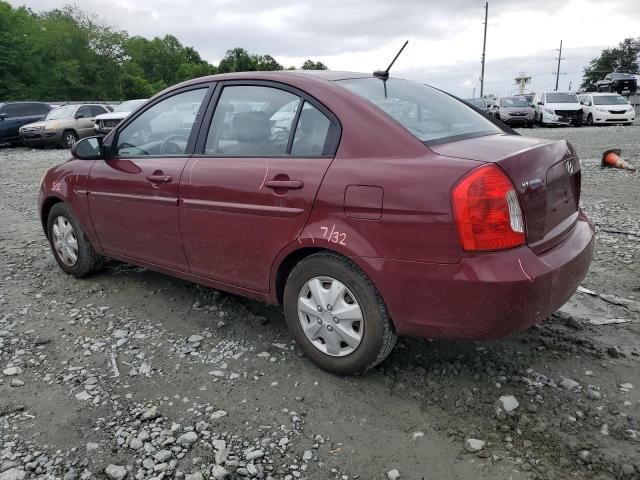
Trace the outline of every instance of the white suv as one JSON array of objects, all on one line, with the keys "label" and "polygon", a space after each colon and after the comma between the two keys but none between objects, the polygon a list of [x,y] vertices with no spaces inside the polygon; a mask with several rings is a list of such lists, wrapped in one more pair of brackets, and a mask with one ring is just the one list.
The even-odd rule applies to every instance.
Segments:
[{"label": "white suv", "polygon": [[542,126],[549,124],[562,125],[568,125],[581,126],[583,118],[583,109],[575,93],[571,92],[562,92],[551,91],[536,93],[534,98],[535,116],[535,120]]},{"label": "white suv", "polygon": [[635,109],[624,97],[618,94],[610,93],[586,93],[579,95],[578,98],[583,107],[585,121],[588,125],[601,124],[620,124],[631,125],[635,119]]}]

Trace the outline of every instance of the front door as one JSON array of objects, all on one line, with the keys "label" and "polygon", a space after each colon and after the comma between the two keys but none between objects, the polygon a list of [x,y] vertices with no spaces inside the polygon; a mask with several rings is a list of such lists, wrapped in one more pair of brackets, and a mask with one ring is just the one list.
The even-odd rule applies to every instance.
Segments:
[{"label": "front door", "polygon": [[198,153],[194,155],[186,167],[181,182],[180,223],[184,248],[192,273],[232,285],[262,292],[268,291],[270,268],[277,254],[299,236],[307,220],[323,177],[333,158],[335,147],[337,123],[319,110],[324,108],[303,98],[301,92],[289,91],[270,84],[228,85],[219,87],[220,91],[210,128],[200,133],[207,136]]},{"label": "front door", "polygon": [[110,147],[111,153],[106,161],[96,161],[91,169],[88,184],[89,207],[93,224],[102,247],[107,252],[179,271],[189,272],[180,238],[178,219],[178,204],[180,177],[187,163],[199,122],[200,109],[209,87],[200,86],[161,99],[142,112],[116,132]]}]

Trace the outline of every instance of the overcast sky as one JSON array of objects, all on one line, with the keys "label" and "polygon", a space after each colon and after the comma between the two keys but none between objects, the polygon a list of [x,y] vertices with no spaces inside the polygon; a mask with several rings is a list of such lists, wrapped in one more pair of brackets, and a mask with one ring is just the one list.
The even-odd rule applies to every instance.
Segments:
[{"label": "overcast sky", "polygon": [[[217,65],[227,49],[241,45],[252,53],[271,54],[284,66],[301,65],[306,58],[320,60],[334,70],[370,71],[386,67],[406,38],[411,42],[394,67],[393,74],[428,83],[465,97],[471,97],[475,86],[478,95],[484,12],[484,0],[474,0],[222,0],[75,0],[78,6],[114,27],[148,37],[172,34],[185,44],[195,47],[205,59]],[[540,91],[554,88],[557,50],[562,38],[564,47],[559,89],[579,86],[583,67],[604,47],[614,46],[626,37],[637,37],[640,33],[640,0],[490,0],[485,78],[485,93],[510,94],[515,88],[513,79],[522,71],[532,76],[531,89]],[[67,0],[8,0],[14,5],[26,5],[36,10],[45,10],[73,3]]]}]

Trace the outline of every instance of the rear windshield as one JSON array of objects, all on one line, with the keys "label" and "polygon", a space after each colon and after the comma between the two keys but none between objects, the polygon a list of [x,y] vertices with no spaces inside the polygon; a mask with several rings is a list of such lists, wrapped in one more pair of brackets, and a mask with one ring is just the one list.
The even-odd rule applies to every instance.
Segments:
[{"label": "rear windshield", "polygon": [[452,137],[466,138],[501,133],[502,131],[490,121],[463,103],[440,91],[422,84],[400,79],[388,79],[386,82],[377,78],[346,79],[336,83],[365,98],[377,106],[407,129],[420,140],[426,143],[443,143],[448,140],[459,139]]},{"label": "rear windshield", "polygon": [[500,105],[503,107],[528,107],[530,106],[526,99],[524,98],[502,98],[501,101]]},{"label": "rear windshield", "polygon": [[578,103],[576,95],[571,93],[548,92],[550,93],[546,93],[546,103]]},{"label": "rear windshield", "polygon": [[619,95],[604,95],[602,96],[594,96],[593,99],[595,105],[627,105],[627,100],[623,97]]}]

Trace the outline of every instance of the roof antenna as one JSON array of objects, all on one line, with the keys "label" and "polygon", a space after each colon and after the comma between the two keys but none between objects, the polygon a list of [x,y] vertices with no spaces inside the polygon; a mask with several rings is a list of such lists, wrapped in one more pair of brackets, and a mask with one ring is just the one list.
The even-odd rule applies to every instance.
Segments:
[{"label": "roof antenna", "polygon": [[389,77],[389,72],[392,67],[397,59],[403,51],[404,49],[407,45],[408,44],[408,40],[407,39],[392,61],[389,65],[386,70],[382,71],[380,70],[374,71],[373,75],[378,78],[383,79],[381,80],[386,81]]}]

